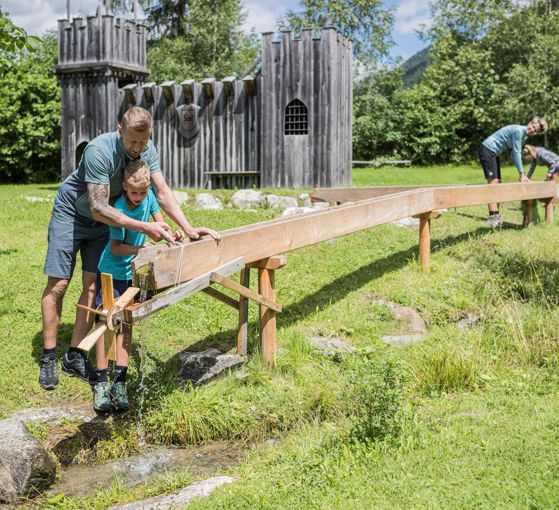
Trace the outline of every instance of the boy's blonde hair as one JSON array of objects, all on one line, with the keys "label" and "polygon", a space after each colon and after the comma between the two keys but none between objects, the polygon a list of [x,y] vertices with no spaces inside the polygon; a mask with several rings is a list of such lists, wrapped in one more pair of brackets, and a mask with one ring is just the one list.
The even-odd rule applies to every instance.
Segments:
[{"label": "boy's blonde hair", "polygon": [[133,106],[125,112],[120,123],[121,128],[125,130],[129,127],[134,130],[139,132],[143,132],[151,130],[152,124],[152,117],[149,111],[141,107]]},{"label": "boy's blonde hair", "polygon": [[526,144],[523,149],[522,154],[525,159],[531,158],[535,157],[534,156],[533,150],[534,152],[536,149],[536,147]]},{"label": "boy's blonde hair", "polygon": [[148,188],[151,183],[150,170],[148,166],[144,161],[140,160],[131,160],[127,165],[124,172],[124,182],[133,186],[140,188]]}]

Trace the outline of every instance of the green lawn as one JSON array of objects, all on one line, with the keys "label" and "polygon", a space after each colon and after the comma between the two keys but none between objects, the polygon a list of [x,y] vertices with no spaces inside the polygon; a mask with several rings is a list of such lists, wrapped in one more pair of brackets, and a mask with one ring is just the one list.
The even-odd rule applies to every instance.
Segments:
[{"label": "green lawn", "polygon": [[[138,421],[148,442],[180,444],[218,440],[257,442],[272,437],[280,439],[273,446],[259,448],[244,464],[230,471],[240,481],[195,504],[195,508],[551,508],[559,507],[558,378],[557,300],[559,285],[557,226],[540,223],[529,229],[492,232],[485,224],[486,208],[475,207],[449,211],[432,224],[431,273],[420,273],[417,262],[417,231],[386,225],[289,253],[287,266],[277,273],[278,299],[285,307],[278,317],[278,369],[266,371],[256,353],[245,367],[202,388],[191,390],[176,387],[173,377],[178,352],[188,347],[198,350],[212,345],[227,350],[235,345],[236,316],[230,310],[201,293],[152,317],[136,329],[130,384],[134,411],[114,425],[110,438],[99,442],[93,456],[99,460],[139,451]],[[0,414],[6,418],[14,409],[90,399],[88,387],[64,376],[56,392],[44,392],[36,382],[41,348],[40,297],[45,281],[42,271],[51,202],[27,202],[26,196],[54,198],[56,185],[0,186],[0,261],[0,330],[5,338],[0,351]],[[453,167],[354,169],[354,184],[360,186],[483,182],[480,167]],[[428,323],[427,340],[404,348],[389,347],[379,337],[402,329],[383,306],[371,302],[378,297],[416,308]],[[146,494],[171,490],[185,479],[168,477],[151,486],[130,491],[118,487],[84,500],[65,499],[42,506],[62,508],[102,508]],[[191,222],[223,229],[273,218],[274,211],[199,211],[185,208]],[[356,355],[326,359],[312,350],[306,339],[312,335],[339,336],[357,348]],[[74,280],[66,298],[60,337],[61,347],[68,345],[79,282]],[[502,204],[504,218],[515,223],[522,221],[518,203]],[[250,347],[257,350],[256,309],[251,308]],[[474,315],[480,318],[470,330],[461,330],[459,320]],[[504,169],[505,182],[514,182],[514,169]],[[141,363],[146,391],[140,391]]]}]

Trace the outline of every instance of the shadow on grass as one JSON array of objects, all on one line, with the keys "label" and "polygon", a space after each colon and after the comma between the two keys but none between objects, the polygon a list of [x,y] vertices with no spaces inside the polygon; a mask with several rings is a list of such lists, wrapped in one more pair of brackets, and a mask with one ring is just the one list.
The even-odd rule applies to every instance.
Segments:
[{"label": "shadow on grass", "polygon": [[[73,323],[62,323],[60,326],[57,338],[58,357],[61,358],[63,354],[67,351],[69,347],[73,329]],[[40,365],[40,360],[43,353],[43,338],[42,329],[34,335],[32,342],[32,355],[37,365]]]}]

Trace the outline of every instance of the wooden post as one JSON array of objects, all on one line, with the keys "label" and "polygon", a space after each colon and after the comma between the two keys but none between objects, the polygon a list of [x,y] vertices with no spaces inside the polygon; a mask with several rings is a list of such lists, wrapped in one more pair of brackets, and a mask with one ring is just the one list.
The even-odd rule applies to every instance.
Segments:
[{"label": "wooden post", "polygon": [[523,211],[523,222],[522,227],[526,228],[530,226],[532,222],[533,210],[533,200],[524,200],[526,201],[522,201]]},{"label": "wooden post", "polygon": [[[269,366],[275,366],[276,362],[276,312],[273,310],[263,305],[259,305],[260,309],[260,325],[262,360]],[[258,270],[258,275],[259,293],[271,301],[275,301],[275,270],[262,268]]]},{"label": "wooden post", "polygon": [[545,202],[545,217],[547,224],[553,224],[554,220],[554,203],[553,199],[551,199]]},{"label": "wooden post", "polygon": [[436,211],[433,211],[413,216],[420,219],[419,232],[419,259],[421,270],[425,272],[429,271],[430,253],[430,220],[438,218],[441,214]]},{"label": "wooden post", "polygon": [[[103,301],[103,309],[108,311],[112,308],[114,304],[113,281],[112,274],[102,273],[101,276],[102,293]],[[105,351],[107,359],[115,361],[116,359],[116,336],[114,332],[108,329],[105,332]]]},{"label": "wooden post", "polygon": [[[247,353],[248,329],[248,307],[249,301],[247,297],[240,295],[239,298],[239,321],[237,339],[237,354],[246,355]],[[250,268],[248,267],[240,271],[240,284],[248,288],[250,287]]]}]

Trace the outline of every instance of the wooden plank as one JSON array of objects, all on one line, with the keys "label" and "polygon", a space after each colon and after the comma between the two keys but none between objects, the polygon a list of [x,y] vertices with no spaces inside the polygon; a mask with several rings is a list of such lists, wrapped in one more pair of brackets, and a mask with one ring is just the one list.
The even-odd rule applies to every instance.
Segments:
[{"label": "wooden plank", "polygon": [[210,277],[212,273],[217,273],[228,276],[244,268],[245,262],[241,256],[230,262],[222,265],[209,272],[200,275],[188,282],[174,287],[158,295],[147,301],[130,306],[115,316],[120,317],[128,323],[134,324],[156,312],[180,301],[197,292],[209,287],[212,283]]},{"label": "wooden plank", "polygon": [[282,255],[280,256],[275,256],[265,259],[249,263],[246,267],[252,268],[275,269],[284,267],[287,263],[287,256]]},{"label": "wooden plank", "polygon": [[214,88],[215,84],[215,78],[212,77],[204,79],[201,83],[204,94],[208,100],[212,100],[215,96]]},{"label": "wooden plank", "polygon": [[[262,358],[265,364],[273,367],[276,363],[276,312],[271,308],[260,304],[260,322],[261,350]],[[269,301],[275,300],[275,285],[274,270],[266,269],[259,269],[259,292]]]},{"label": "wooden plank", "polygon": [[553,224],[554,220],[554,200],[549,200],[545,205],[545,218],[547,223],[549,224]]},{"label": "wooden plank", "polygon": [[[433,194],[432,190],[418,190],[341,206],[306,214],[287,217],[237,228],[223,232],[219,242],[207,238],[193,243],[186,243],[182,247],[172,246],[164,246],[142,249],[132,263],[134,270],[144,272],[154,289],[160,289],[190,279],[221,265],[223,261],[243,257],[247,264],[292,250],[358,231],[395,220],[432,210]],[[177,278],[178,262],[182,251],[183,262],[179,278]]]},{"label": "wooden plank", "polygon": [[431,212],[421,213],[423,214],[414,215],[413,218],[426,219],[438,219],[440,216],[440,212],[436,211],[429,211]]},{"label": "wooden plank", "polygon": [[[248,334],[248,308],[249,300],[241,294],[239,297],[239,320],[237,338],[237,354],[245,355],[247,354]],[[250,268],[241,269],[239,283],[248,289],[250,286]]]},{"label": "wooden plank", "polygon": [[[101,280],[103,304],[103,310],[110,310],[114,304],[113,280],[112,275],[107,273],[101,273]],[[105,351],[107,359],[116,361],[116,337],[115,333],[107,328],[105,332]]]},{"label": "wooden plank", "polygon": [[113,331],[119,327],[121,323],[119,320],[115,320],[115,314],[121,311],[131,303],[133,302],[134,298],[140,291],[140,289],[136,287],[129,287],[122,295],[118,297],[109,311],[107,317],[107,326],[109,330]]},{"label": "wooden plank", "polygon": [[82,304],[77,303],[75,307],[83,309],[100,316],[105,317],[109,314],[108,313],[107,311],[95,309]]},{"label": "wooden plank", "polygon": [[211,287],[206,288],[201,291],[205,293],[221,302],[238,310],[239,306],[239,301],[238,301],[223,293]]},{"label": "wooden plank", "polygon": [[163,92],[163,96],[168,105],[170,105],[174,103],[174,84],[175,84],[174,80],[170,80],[162,83],[161,86]]},{"label": "wooden plank", "polygon": [[281,312],[282,308],[281,305],[266,298],[266,297],[247,288],[237,282],[229,279],[218,273],[211,273],[211,280],[229,289],[234,291],[247,298],[255,301],[262,305],[272,309],[277,312]]},{"label": "wooden plank", "polygon": [[420,266],[422,271],[427,272],[429,268],[430,256],[430,218],[420,217],[419,236],[419,256]]},{"label": "wooden plank", "polygon": [[91,349],[103,335],[108,329],[105,324],[98,323],[96,327],[77,345],[77,348],[89,352]]},{"label": "wooden plank", "polygon": [[311,202],[325,202],[334,203],[353,202],[398,193],[420,189],[427,189],[438,188],[442,186],[417,185],[412,186],[382,186],[351,188],[320,188],[314,189],[310,194]]}]

